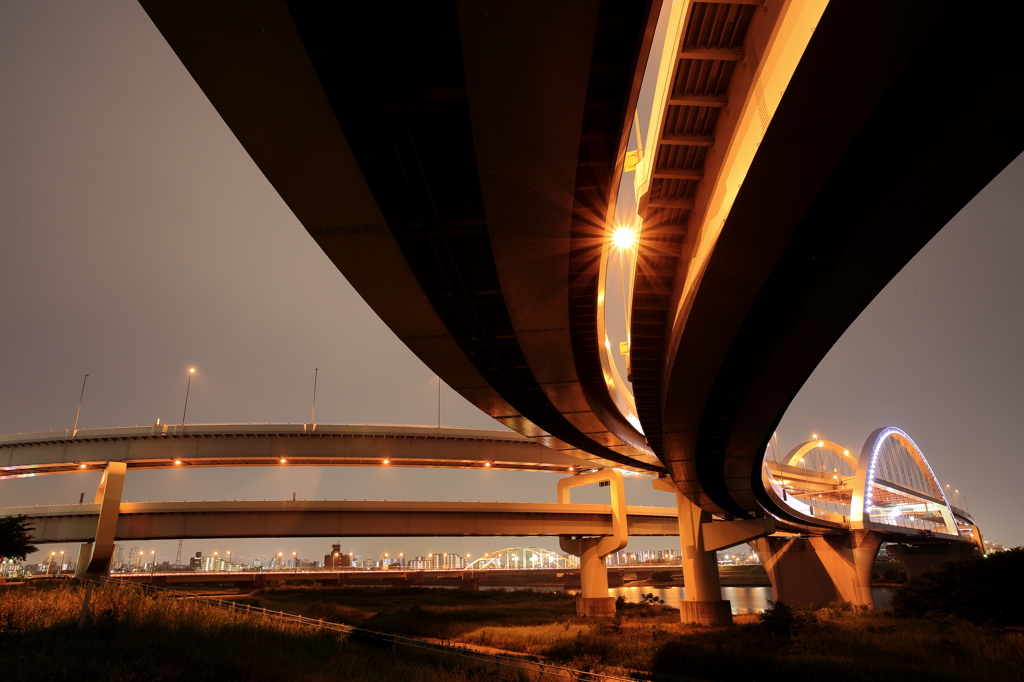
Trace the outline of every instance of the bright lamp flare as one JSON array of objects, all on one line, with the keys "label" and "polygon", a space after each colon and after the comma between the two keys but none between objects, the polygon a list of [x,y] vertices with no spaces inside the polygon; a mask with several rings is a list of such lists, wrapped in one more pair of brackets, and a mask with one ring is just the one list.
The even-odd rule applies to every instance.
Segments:
[{"label": "bright lamp flare", "polygon": [[631,227],[618,227],[612,233],[611,238],[613,245],[620,250],[626,250],[631,249],[637,244],[637,234]]}]

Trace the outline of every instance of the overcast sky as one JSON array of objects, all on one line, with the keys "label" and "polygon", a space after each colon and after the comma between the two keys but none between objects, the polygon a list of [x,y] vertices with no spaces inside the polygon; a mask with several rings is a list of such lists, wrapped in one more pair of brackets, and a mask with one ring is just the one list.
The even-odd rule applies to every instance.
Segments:
[{"label": "overcast sky", "polygon": [[[188,366],[197,366],[188,405],[188,422],[308,422],[314,367],[319,367],[318,423],[435,424],[437,407],[436,379],[375,316],[312,241],[240,146],[139,6],[129,0],[87,2],[0,2],[0,430],[7,433],[70,428],[85,373],[90,373],[79,427],[121,426],[181,421]],[[987,537],[1011,545],[1023,544],[1021,487],[1024,465],[1016,453],[1024,380],[1021,256],[1024,252],[1024,161],[1018,159],[940,233],[859,318],[810,379],[779,427],[780,446],[786,451],[816,432],[858,452],[876,426],[899,425],[919,444],[942,483],[959,488]],[[284,499],[446,499],[554,501],[556,476],[540,474],[436,470],[277,468],[129,473],[124,499]],[[346,550],[361,553],[471,552],[517,545],[558,546],[551,539],[343,539]],[[82,474],[0,482],[0,505],[66,503],[94,493],[97,476]],[[284,551],[322,557],[332,540],[185,541],[185,553],[231,549],[235,555]],[[444,425],[502,428],[445,387],[440,398]],[[628,503],[667,505],[673,500],[642,481],[629,482]],[[632,540],[632,548],[672,548],[676,539]],[[141,543],[173,559],[177,543]]]}]

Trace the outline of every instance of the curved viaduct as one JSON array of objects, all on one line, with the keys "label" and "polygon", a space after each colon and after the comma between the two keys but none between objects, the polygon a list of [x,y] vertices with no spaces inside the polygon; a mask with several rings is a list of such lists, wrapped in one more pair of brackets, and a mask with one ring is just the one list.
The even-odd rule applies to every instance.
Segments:
[{"label": "curved viaduct", "polygon": [[[759,469],[768,440],[793,396],[842,333],[921,247],[1024,148],[1024,75],[1016,66],[1022,3],[912,0],[884,5],[838,0],[632,2],[572,0],[556,3],[453,0],[381,8],[372,2],[336,7],[306,0],[216,3],[141,0],[142,5],[238,139],[323,251],[396,334],[449,385],[494,418],[547,447],[600,464],[668,473],[693,513],[691,553],[711,569],[698,529],[715,514],[727,519],[791,518],[765,491]],[[638,239],[625,282],[627,377],[616,375],[606,307],[618,187],[626,168],[635,169]],[[652,112],[642,152],[625,153],[649,57],[658,65]],[[667,24],[663,48],[651,50],[660,15]]]},{"label": "curved viaduct", "polygon": [[514,432],[413,426],[294,424],[226,424],[174,425],[159,424],[149,427],[126,427],[47,432],[0,436],[0,479],[104,469],[108,462],[124,462],[128,469],[233,466],[390,466],[480,468],[571,473],[589,465],[587,461],[546,448]]},{"label": "curved viaduct", "polygon": [[[599,536],[612,534],[612,512],[608,505],[539,503],[374,501],[261,501],[161,502],[121,503],[114,537],[118,540],[149,540],[195,538],[360,537],[507,536]],[[0,507],[3,515],[26,515],[34,526],[33,540],[42,543],[91,541],[95,536],[101,504],[85,504],[11,508]],[[639,536],[672,536],[678,533],[675,508],[626,507],[628,534]]]},{"label": "curved viaduct", "polygon": [[[645,154],[649,164],[639,203],[642,226],[632,285],[630,358],[638,424],[619,409],[603,364],[602,280],[627,141],[660,11],[659,2],[417,2],[385,12],[370,2],[336,8],[302,0],[218,3],[142,0],[142,5],[250,155],[322,249],[397,335],[452,387],[496,419],[546,446],[596,461],[668,473],[706,511],[740,517],[782,512],[762,490],[759,465],[771,432],[795,393],[842,332],[912,256],[1024,148],[1024,132],[1015,115],[1024,103],[1022,76],[1014,64],[1021,7],[1015,3],[900,2],[885,9],[854,2],[674,2],[665,47],[652,57],[662,63]],[[358,26],[339,40],[337,25]]]}]

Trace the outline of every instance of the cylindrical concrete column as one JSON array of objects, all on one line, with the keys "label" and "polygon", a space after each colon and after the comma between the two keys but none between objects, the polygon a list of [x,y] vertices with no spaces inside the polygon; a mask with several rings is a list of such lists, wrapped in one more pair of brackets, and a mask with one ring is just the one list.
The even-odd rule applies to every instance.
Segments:
[{"label": "cylindrical concrete column", "polygon": [[608,597],[608,577],[607,568],[603,558],[598,553],[598,546],[601,538],[595,537],[581,538],[580,570],[581,576],[581,595],[585,598]]},{"label": "cylindrical concrete column", "polygon": [[577,599],[577,615],[600,616],[614,615],[615,610],[615,599],[608,595],[608,574],[603,555],[599,553],[601,538],[597,537],[578,538],[579,546],[581,589],[580,595]]}]

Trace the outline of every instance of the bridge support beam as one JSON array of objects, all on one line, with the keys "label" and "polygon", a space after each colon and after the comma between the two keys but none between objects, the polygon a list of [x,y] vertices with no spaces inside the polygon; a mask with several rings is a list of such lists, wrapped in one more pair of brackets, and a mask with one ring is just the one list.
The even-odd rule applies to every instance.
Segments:
[{"label": "bridge support beam", "polygon": [[795,606],[821,606],[839,600],[873,608],[874,603],[871,591],[871,576],[878,550],[885,535],[873,530],[856,529],[840,535],[793,538],[770,537],[757,539],[749,544],[757,553],[771,581],[775,600]]},{"label": "bridge support beam", "polygon": [[887,544],[887,552],[900,562],[908,576],[914,576],[924,571],[941,565],[948,561],[965,559],[977,552],[977,545],[974,543],[951,541],[915,545],[909,544]]},{"label": "bridge support beam", "polygon": [[[108,462],[97,489],[95,503],[101,505],[91,556],[83,576],[109,575],[110,566],[114,551],[114,541],[126,471],[126,462]],[[80,556],[80,566],[86,564],[81,560],[84,556]],[[81,555],[85,554],[85,544]],[[76,576],[82,570],[78,569]]]},{"label": "bridge support beam", "polygon": [[559,479],[558,485],[558,503],[569,503],[570,488],[597,483],[606,482],[610,485],[612,516],[611,536],[597,537],[560,536],[560,546],[563,551],[580,557],[581,594],[577,598],[577,615],[596,616],[612,616],[615,611],[615,599],[608,594],[608,573],[604,557],[625,547],[628,541],[624,481],[621,473],[613,469]]},{"label": "bridge support beam", "polygon": [[92,556],[93,548],[92,542],[86,542],[81,544],[78,559],[76,565],[75,578],[83,578],[87,576],[88,566]]},{"label": "bridge support beam", "polygon": [[713,521],[710,513],[703,510],[682,494],[671,480],[666,477],[653,480],[653,487],[657,490],[675,493],[676,499],[684,581],[685,599],[680,602],[680,622],[707,625],[726,625],[732,623],[731,604],[722,598],[717,557],[717,550],[725,549],[774,532],[774,522],[770,519],[754,519],[734,521]]}]

